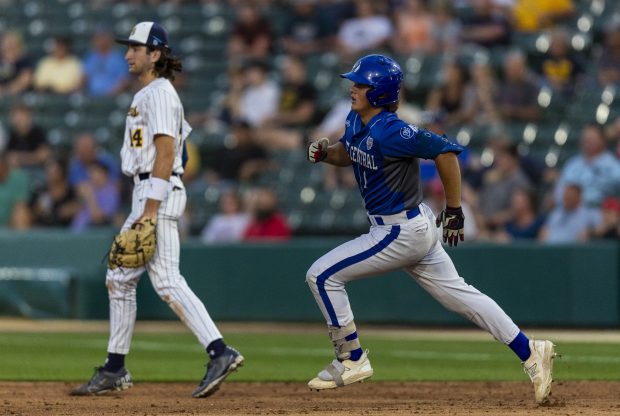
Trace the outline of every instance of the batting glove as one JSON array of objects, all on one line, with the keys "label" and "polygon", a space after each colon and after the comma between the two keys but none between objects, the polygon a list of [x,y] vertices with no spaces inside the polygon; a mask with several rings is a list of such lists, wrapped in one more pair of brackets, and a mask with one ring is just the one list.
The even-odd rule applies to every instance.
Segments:
[{"label": "batting glove", "polygon": [[322,138],[318,140],[311,143],[308,147],[308,160],[313,163],[317,163],[323,161],[327,157],[327,153],[329,144],[329,139],[325,138]]},{"label": "batting glove", "polygon": [[446,207],[439,215],[436,220],[436,227],[443,226],[443,241],[448,243],[451,246],[458,246],[458,240],[464,241],[464,222],[465,218],[461,207],[456,208]]}]

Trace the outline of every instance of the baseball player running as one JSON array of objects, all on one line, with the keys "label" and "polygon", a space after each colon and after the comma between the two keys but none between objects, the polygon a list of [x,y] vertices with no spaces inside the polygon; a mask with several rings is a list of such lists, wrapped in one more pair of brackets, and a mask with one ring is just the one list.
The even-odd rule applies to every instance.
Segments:
[{"label": "baseball player running", "polygon": [[[462,315],[490,333],[513,350],[523,363],[524,369],[534,384],[536,402],[545,403],[550,395],[554,346],[550,341],[530,340],[494,301],[464,281],[439,241],[439,234],[435,228],[443,225],[443,240],[452,246],[463,240],[464,217],[460,206],[461,178],[456,155],[464,149],[445,138],[401,121],[395,113],[398,106],[400,86],[403,76],[400,66],[388,56],[369,55],[357,60],[351,71],[340,76],[353,82],[350,92],[352,109],[346,120],[344,135],[339,142],[330,146],[327,138],[316,140],[308,147],[308,158],[311,163],[324,162],[338,166],[352,166],[368,213],[370,228],[368,233],[337,247],[317,260],[308,270],[306,280],[327,322],[329,335],[335,349],[336,359],[307,384],[315,390],[337,388],[369,378],[374,374],[366,351],[362,349],[345,286],[347,282],[402,268],[445,307]],[[436,219],[429,207],[421,203],[423,198],[418,158],[434,159],[445,190],[447,206]]]},{"label": "baseball player running", "polygon": [[181,70],[181,60],[170,55],[167,31],[155,22],[141,22],[134,27],[127,39],[116,41],[128,47],[125,57],[131,73],[137,76],[143,88],[134,96],[127,118],[124,141],[121,153],[123,173],[134,178],[132,210],[123,226],[123,230],[155,224],[157,240],[153,256],[142,268],[109,267],[106,276],[110,307],[110,334],[107,358],[103,366],[97,367],[90,381],[72,391],[73,395],[93,395],[115,390],[124,390],[132,386],[132,378],[125,366],[124,359],[129,350],[136,317],[136,286],[145,269],[157,293],[189,328],[206,350],[210,358],[205,375],[193,393],[193,397],[205,397],[215,392],[226,377],[245,361],[239,352],[224,343],[221,335],[202,302],[189,287],[179,270],[180,247],[178,229],[178,221],[186,205],[186,192],[182,181],[184,141],[192,129],[184,119],[184,111],[176,91],[170,81],[174,79],[174,72]]}]

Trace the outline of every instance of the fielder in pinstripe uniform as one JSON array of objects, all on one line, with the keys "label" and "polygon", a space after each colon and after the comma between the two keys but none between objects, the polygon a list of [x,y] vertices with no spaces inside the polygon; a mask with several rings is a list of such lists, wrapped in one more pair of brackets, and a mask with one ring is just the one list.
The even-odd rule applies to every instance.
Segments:
[{"label": "fielder in pinstripe uniform", "polygon": [[[463,148],[435,134],[404,122],[396,116],[403,73],[395,61],[383,55],[368,55],[357,61],[351,71],[340,76],[353,82],[350,92],[352,109],[345,122],[345,132],[339,142],[330,146],[327,138],[316,140],[308,149],[308,160],[314,163],[323,161],[338,166],[352,166],[363,198],[371,226],[369,232],[334,249],[317,260],[308,270],[306,279],[327,322],[329,335],[335,349],[336,359],[308,383],[310,388],[318,390],[336,388],[366,379],[374,374],[368,356],[361,346],[345,286],[348,282],[402,268],[446,308],[460,314],[490,333],[499,341],[509,346],[521,360],[534,385],[536,402],[547,402],[551,389],[554,346],[550,341],[529,339],[494,301],[463,280],[441,244],[435,227],[443,226],[443,240],[453,246],[463,239],[464,218],[460,205],[460,171],[456,156]],[[419,158],[434,160],[446,192],[446,207],[437,219],[422,201]]]},{"label": "fielder in pinstripe uniform", "polygon": [[146,217],[157,223],[157,248],[153,257],[145,267],[133,269],[122,268],[108,269],[106,279],[110,305],[110,334],[107,358],[104,365],[97,368],[90,381],[72,391],[73,395],[89,395],[127,389],[133,385],[131,376],[124,364],[124,359],[129,350],[136,317],[136,286],[141,275],[146,271],[157,293],[189,328],[205,348],[210,358],[205,375],[192,395],[196,397],[205,397],[215,392],[228,374],[243,364],[244,358],[234,349],[224,343],[221,335],[202,302],[189,287],[179,270],[180,251],[178,221],[186,206],[186,193],[182,179],[184,160],[184,142],[192,129],[184,119],[184,111],[177,93],[170,80],[174,80],[174,72],[182,69],[178,58],[171,56],[167,33],[163,27],[153,22],[141,22],[134,27],[128,39],[116,40],[129,47],[125,56],[131,73],[137,76],[143,88],[134,96],[127,118],[124,141],[121,153],[123,173],[134,178],[132,210],[123,227],[123,231]]}]

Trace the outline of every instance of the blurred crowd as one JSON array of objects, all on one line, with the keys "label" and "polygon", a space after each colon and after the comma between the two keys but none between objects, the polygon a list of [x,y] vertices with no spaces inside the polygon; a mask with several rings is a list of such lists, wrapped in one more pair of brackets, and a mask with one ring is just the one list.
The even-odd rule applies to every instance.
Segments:
[{"label": "blurred crowd", "polygon": [[[279,187],[265,179],[282,169],[282,154],[302,154],[309,140],[327,136],[333,143],[340,138],[349,106],[347,89],[332,86],[334,98],[326,106],[320,99],[321,78],[308,75],[309,63],[318,58],[333,61],[334,76],[365,53],[384,52],[402,62],[406,76],[398,112],[402,118],[465,144],[471,139],[457,135],[463,125],[486,130],[485,140],[459,156],[464,183],[463,196],[467,240],[504,243],[515,240],[539,240],[544,244],[620,238],[620,117],[601,117],[593,111],[591,120],[578,124],[577,145],[562,161],[528,150],[508,125],[568,120],[568,113],[549,115],[549,99],[567,105],[581,100],[583,91],[607,88],[611,95],[620,84],[620,15],[611,15],[594,28],[596,6],[604,0],[394,0],[381,2],[368,0],[133,1],[122,2],[133,5],[181,7],[188,4],[225,5],[235,13],[220,60],[225,61],[226,84],[220,99],[203,109],[194,109],[186,116],[197,132],[227,131],[225,142],[206,151],[189,142],[190,161],[183,179],[190,193],[217,192],[216,210],[206,214],[203,226],[195,230],[185,221],[184,236],[193,235],[208,243],[287,239],[297,233],[280,201]],[[1,31],[0,66],[0,97],[18,97],[0,129],[0,226],[18,229],[33,227],[67,227],[78,233],[99,226],[118,226],[126,216],[130,185],[120,174],[119,157],[100,144],[92,131],[75,131],[70,150],[62,153],[49,144],[46,130],[37,123],[37,109],[18,100],[27,92],[63,95],[82,94],[93,98],[135,93],[135,83],[128,75],[122,48],[115,44],[110,24],[93,27],[90,50],[76,55],[69,35],[54,37],[46,56],[30,56],[19,29],[7,27]],[[437,211],[443,209],[443,190],[432,161],[421,161],[427,203]],[[318,191],[355,190],[357,185],[350,170],[325,167]],[[440,64],[427,87],[416,81],[416,63],[434,60]],[[205,75],[188,72],[176,82],[180,92],[197,84],[191,80]],[[109,0],[89,0],[91,9],[110,7],[120,2]],[[277,26],[269,16],[276,9],[287,17]],[[517,40],[535,39],[536,53]],[[196,204],[188,205],[188,217],[205,208]]]}]

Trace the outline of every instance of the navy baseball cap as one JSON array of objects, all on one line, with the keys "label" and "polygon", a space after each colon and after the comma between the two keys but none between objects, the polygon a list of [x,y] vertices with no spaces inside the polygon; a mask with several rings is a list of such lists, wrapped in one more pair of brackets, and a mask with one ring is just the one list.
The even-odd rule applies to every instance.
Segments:
[{"label": "navy baseball cap", "polygon": [[161,48],[170,49],[168,42],[168,35],[166,29],[156,22],[141,22],[133,27],[128,39],[116,39],[116,42],[125,45],[140,45]]}]

